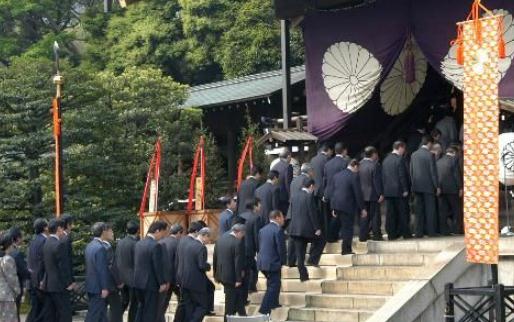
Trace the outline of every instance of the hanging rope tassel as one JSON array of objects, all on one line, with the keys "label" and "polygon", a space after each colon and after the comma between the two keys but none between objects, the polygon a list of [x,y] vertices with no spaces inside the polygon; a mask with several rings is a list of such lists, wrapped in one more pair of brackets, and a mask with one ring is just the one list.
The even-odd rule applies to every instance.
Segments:
[{"label": "hanging rope tassel", "polygon": [[412,47],[412,41],[410,37],[410,35],[406,45],[406,55],[404,61],[404,77],[406,84],[410,84],[416,81],[415,66],[415,59]]},{"label": "hanging rope tassel", "polygon": [[503,37],[504,32],[503,25],[504,25],[503,20],[504,17],[500,17],[502,18],[499,18],[499,33],[498,50],[498,54],[500,59],[504,59],[506,56],[506,52],[504,36]]},{"label": "hanging rope tassel", "polygon": [[457,64],[462,65],[464,64],[464,46],[462,32],[462,27],[463,26],[459,25],[457,31],[457,39],[453,40],[450,44],[451,46],[455,45],[457,46],[456,53],[456,58]]}]

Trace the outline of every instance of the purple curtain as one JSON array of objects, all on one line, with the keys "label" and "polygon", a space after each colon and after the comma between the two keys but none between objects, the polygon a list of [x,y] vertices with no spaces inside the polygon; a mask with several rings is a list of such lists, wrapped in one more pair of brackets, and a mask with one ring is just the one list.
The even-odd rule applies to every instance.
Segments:
[{"label": "purple curtain", "polygon": [[[469,12],[472,0],[378,0],[373,4],[356,9],[333,11],[320,11],[308,13],[304,18],[303,27],[306,55],[306,77],[307,107],[310,131],[322,140],[329,139],[336,135],[344,135],[353,117],[357,115],[372,117],[371,123],[376,125],[374,129],[363,129],[363,133],[386,127],[394,118],[383,113],[379,99],[372,99],[356,113],[346,113],[337,108],[327,93],[323,79],[322,63],[325,52],[333,44],[344,41],[356,43],[371,52],[382,66],[381,81],[386,76],[399,55],[408,33],[412,32],[416,41],[430,64],[436,71],[440,72],[440,64],[448,52],[450,41],[456,37],[456,22],[464,20]],[[500,84],[500,97],[514,97],[514,72],[511,66]],[[489,0],[482,3],[490,9],[505,9],[514,15],[514,0]],[[380,87],[379,81],[375,89]]]}]

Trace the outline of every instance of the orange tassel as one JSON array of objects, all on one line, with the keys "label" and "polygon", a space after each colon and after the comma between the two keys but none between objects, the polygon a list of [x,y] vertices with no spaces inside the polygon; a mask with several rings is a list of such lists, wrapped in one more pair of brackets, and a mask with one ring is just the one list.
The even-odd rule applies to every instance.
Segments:
[{"label": "orange tassel", "polygon": [[498,45],[498,49],[499,57],[500,59],[504,59],[506,57],[505,42],[502,35],[501,37],[500,35],[500,39]]},{"label": "orange tassel", "polygon": [[461,42],[457,44],[457,51],[456,56],[457,64],[462,65],[464,64],[464,46],[462,42]]}]

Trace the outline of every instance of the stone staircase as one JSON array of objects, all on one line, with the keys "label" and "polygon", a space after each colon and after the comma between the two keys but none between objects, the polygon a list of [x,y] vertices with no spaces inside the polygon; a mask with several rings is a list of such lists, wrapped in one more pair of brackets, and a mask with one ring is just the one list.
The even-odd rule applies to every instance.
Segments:
[{"label": "stone staircase", "polygon": [[[344,256],[340,255],[340,243],[331,243],[327,245],[321,259],[320,267],[308,267],[310,281],[300,282],[297,268],[282,267],[282,288],[279,301],[283,307],[272,311],[272,321],[289,321],[358,322],[365,321],[403,287],[408,281],[425,278],[432,273],[429,263],[435,255],[457,238],[436,238],[429,239],[398,241],[370,241],[366,243],[354,242],[354,250],[357,254]],[[257,284],[258,292],[250,295],[250,305],[246,308],[249,315],[256,314],[266,289],[266,279],[261,275]],[[215,301],[215,316],[204,317],[204,322],[223,322],[224,298],[222,286],[216,284]],[[172,299],[168,313],[168,321],[172,321],[176,302]],[[213,245],[208,248],[210,261],[212,262]]]}]

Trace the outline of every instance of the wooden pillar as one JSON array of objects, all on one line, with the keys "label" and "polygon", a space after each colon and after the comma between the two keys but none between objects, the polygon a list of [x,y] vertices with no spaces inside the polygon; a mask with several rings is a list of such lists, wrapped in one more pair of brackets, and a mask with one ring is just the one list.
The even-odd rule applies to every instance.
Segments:
[{"label": "wooden pillar", "polygon": [[281,46],[282,68],[282,95],[283,117],[284,120],[283,125],[283,129],[288,129],[291,118],[291,82],[290,59],[290,20],[281,20]]}]

